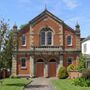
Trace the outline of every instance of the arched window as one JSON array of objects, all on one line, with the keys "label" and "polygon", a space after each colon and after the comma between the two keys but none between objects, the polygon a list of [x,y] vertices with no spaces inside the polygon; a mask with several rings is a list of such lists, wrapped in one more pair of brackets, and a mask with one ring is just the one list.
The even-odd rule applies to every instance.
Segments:
[{"label": "arched window", "polygon": [[37,62],[44,62],[42,61],[44,60],[41,59],[37,60]]},{"label": "arched window", "polygon": [[54,59],[52,59],[48,62],[56,62],[56,60]]},{"label": "arched window", "polygon": [[24,34],[23,34],[21,38],[21,45],[26,45],[26,38]]},{"label": "arched window", "polygon": [[70,46],[72,45],[72,36],[68,36],[67,39],[67,45]]},{"label": "arched window", "polygon": [[52,38],[53,34],[52,36],[52,30],[48,28],[43,28],[40,33],[40,44],[41,46],[45,46],[52,45]]}]

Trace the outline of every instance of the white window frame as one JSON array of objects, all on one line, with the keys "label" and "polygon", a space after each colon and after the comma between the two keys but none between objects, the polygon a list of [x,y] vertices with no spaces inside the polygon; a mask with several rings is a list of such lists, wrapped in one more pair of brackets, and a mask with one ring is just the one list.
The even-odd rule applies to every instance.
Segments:
[{"label": "white window frame", "polygon": [[[70,35],[68,35],[66,41],[67,39],[67,46],[72,46],[72,36]],[[68,37],[71,37],[71,43],[69,45],[68,42]]]},{"label": "white window frame", "polygon": [[86,42],[83,46],[84,52],[85,54],[87,51],[87,46]]},{"label": "white window frame", "polygon": [[[41,31],[40,33],[42,32],[45,32],[45,44],[44,45],[42,45],[42,43],[41,43],[41,36],[40,36],[40,44],[41,46],[52,46],[53,45],[53,32],[49,30],[48,31]],[[51,32],[52,35],[52,37],[51,37],[51,45],[48,44],[48,36],[47,36],[48,35],[48,32]],[[41,35],[41,34],[40,34]]]},{"label": "white window frame", "polygon": [[89,64],[90,66],[90,61],[87,61],[87,68],[90,68],[90,67]]},{"label": "white window frame", "polygon": [[[27,61],[26,57],[21,57],[20,60],[20,62],[21,69],[26,69],[26,59]],[[25,59],[25,66],[21,66],[22,65],[21,62],[22,64],[22,59]]]},{"label": "white window frame", "polygon": [[[22,34],[21,39],[21,46],[26,46],[26,35],[24,34]],[[25,44],[22,44],[22,39],[23,35],[25,38]]]},{"label": "white window frame", "polygon": [[[51,31],[47,31],[47,40],[46,38],[47,44],[46,42],[47,46],[48,46],[52,46],[53,44],[53,32]],[[51,32],[51,36],[52,34],[51,39],[51,44],[49,45],[48,42],[48,32]]]},{"label": "white window frame", "polygon": [[[45,46],[46,44],[46,35],[45,31],[41,31],[40,33],[40,44],[41,46]],[[44,32],[45,34],[45,44],[42,44],[42,40],[41,39],[42,38],[41,35],[42,37],[41,32]]]}]

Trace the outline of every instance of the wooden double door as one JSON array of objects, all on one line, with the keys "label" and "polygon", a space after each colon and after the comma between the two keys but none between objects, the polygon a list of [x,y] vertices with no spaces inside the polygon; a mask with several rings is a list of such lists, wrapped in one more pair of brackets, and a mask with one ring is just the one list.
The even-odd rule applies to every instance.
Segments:
[{"label": "wooden double door", "polygon": [[[43,60],[39,60],[41,61],[36,62],[36,77],[44,77],[44,72],[45,64]],[[51,77],[56,77],[56,61],[54,60],[52,60],[47,63],[48,65],[48,76]]]},{"label": "wooden double door", "polygon": [[54,61],[50,61],[48,65],[48,76],[51,77],[56,77],[56,62]]},{"label": "wooden double door", "polygon": [[41,59],[39,59],[36,63],[36,77],[43,77],[44,75],[44,61]]}]

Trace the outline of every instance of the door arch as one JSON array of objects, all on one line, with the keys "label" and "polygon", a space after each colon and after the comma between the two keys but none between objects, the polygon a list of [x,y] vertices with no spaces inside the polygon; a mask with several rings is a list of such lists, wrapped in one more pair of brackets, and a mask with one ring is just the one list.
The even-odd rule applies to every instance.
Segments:
[{"label": "door arch", "polygon": [[42,59],[38,59],[40,60],[37,60],[36,65],[36,77],[43,77],[44,75],[44,61]]},{"label": "door arch", "polygon": [[48,64],[48,76],[51,77],[56,77],[56,60],[55,59],[51,59]]}]

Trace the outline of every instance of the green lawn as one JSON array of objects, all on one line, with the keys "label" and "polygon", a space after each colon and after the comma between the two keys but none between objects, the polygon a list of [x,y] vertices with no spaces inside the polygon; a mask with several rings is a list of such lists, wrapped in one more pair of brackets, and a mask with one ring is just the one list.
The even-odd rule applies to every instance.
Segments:
[{"label": "green lawn", "polygon": [[59,79],[61,80],[52,80],[52,83],[56,90],[90,90],[90,87],[85,87],[75,86],[72,84],[72,80],[63,80]]},{"label": "green lawn", "polygon": [[14,79],[8,78],[9,79],[4,79],[2,84],[2,86],[0,82],[0,90],[23,90],[25,84],[29,83],[31,80],[28,80],[24,78],[12,78]]}]

